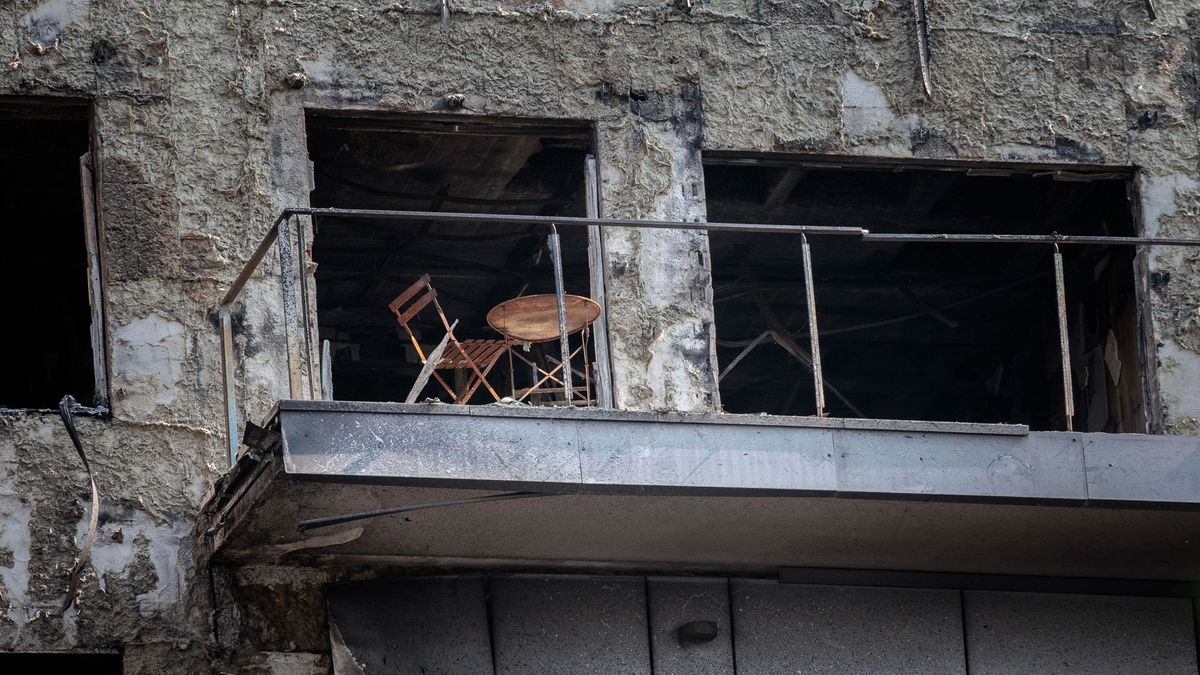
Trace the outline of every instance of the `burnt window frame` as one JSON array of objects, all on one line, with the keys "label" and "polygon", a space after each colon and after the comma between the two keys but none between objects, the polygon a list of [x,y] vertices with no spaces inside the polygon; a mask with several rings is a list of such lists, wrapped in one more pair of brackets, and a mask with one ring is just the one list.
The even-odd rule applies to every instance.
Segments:
[{"label": "burnt window frame", "polygon": [[124,668],[124,654],[122,649],[99,651],[95,650],[83,651],[0,651],[0,666],[31,665],[26,662],[36,662],[36,666],[52,672],[56,671],[79,672],[81,668],[86,668],[88,673],[122,673]]},{"label": "burnt window frame", "polygon": [[[30,95],[26,96],[0,96],[0,108],[5,108],[12,117],[36,119],[40,110],[44,115],[59,111],[71,111],[87,124],[87,151],[78,159],[79,181],[78,186],[82,204],[81,223],[86,262],[86,286],[78,292],[86,294],[90,315],[88,330],[91,352],[93,389],[90,405],[77,405],[76,413],[106,417],[111,415],[111,357],[109,352],[107,278],[101,192],[101,137],[97,128],[95,103],[93,99],[69,96]],[[0,405],[0,413],[9,414],[58,412],[52,408],[8,406]]]},{"label": "burnt window frame", "polygon": [[[599,217],[603,212],[603,195],[599,159],[601,149],[596,120],[591,119],[477,114],[457,112],[411,112],[365,108],[333,108],[316,105],[304,107],[299,117],[301,121],[299,149],[303,150],[305,159],[304,194],[300,201],[302,206],[311,207],[311,197],[316,188],[316,166],[310,155],[309,123],[315,118],[363,123],[374,122],[416,132],[425,124],[434,132],[443,131],[446,126],[463,126],[472,134],[516,135],[567,130],[587,137],[588,148],[583,176],[584,201],[590,217]],[[589,335],[593,356],[592,395],[595,407],[610,409],[616,407],[611,356],[611,330],[608,324],[607,281],[604,248],[604,234],[599,226],[584,227],[588,241],[586,254],[591,297],[601,306],[600,317],[591,325]],[[327,363],[323,340],[318,338],[312,346],[311,362],[320,364],[318,381],[313,383],[313,397],[325,399],[330,389],[333,393],[331,400],[336,400],[336,384]],[[310,309],[306,318],[315,337],[320,335],[320,315],[315,274],[310,271],[306,295]],[[305,228],[303,245],[311,257],[316,234],[312,222]]]},{"label": "burnt window frame", "polygon": [[[761,167],[901,171],[905,170],[950,171],[983,176],[1006,176],[1016,174],[1055,174],[1069,180],[1122,180],[1125,189],[1132,237],[1145,237],[1144,211],[1141,200],[1143,169],[1134,165],[1078,164],[1018,161],[947,160],[936,159],[728,150],[704,150],[701,157],[702,166],[757,166]],[[1122,433],[1163,434],[1161,397],[1157,385],[1154,350],[1155,335],[1151,314],[1149,259],[1149,246],[1135,246],[1131,256],[1132,276],[1129,289],[1134,315],[1132,320],[1137,336],[1137,344],[1133,351],[1137,358],[1136,370],[1139,376],[1141,403],[1140,430]],[[1078,369],[1080,354],[1072,353],[1072,365]],[[1076,377],[1074,391],[1077,402],[1081,389]],[[820,313],[820,283],[817,283],[817,308]],[[801,225],[827,225],[831,223],[790,223]],[[861,223],[862,227],[870,228],[871,223]],[[941,422],[952,422],[956,420],[935,420]],[[719,373],[725,366],[718,364]],[[883,419],[869,416],[863,419]]]}]

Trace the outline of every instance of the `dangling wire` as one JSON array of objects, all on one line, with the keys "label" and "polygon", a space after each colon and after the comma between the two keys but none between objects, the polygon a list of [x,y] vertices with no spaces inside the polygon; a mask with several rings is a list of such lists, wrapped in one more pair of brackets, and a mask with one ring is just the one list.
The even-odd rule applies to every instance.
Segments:
[{"label": "dangling wire", "polygon": [[931,56],[932,52],[930,34],[928,0],[912,0],[917,43],[919,64],[924,90],[927,97],[932,96]]},{"label": "dangling wire", "polygon": [[79,590],[79,584],[83,569],[90,560],[95,535],[98,528],[99,496],[97,484],[81,442],[75,423],[74,410],[79,407],[72,395],[65,395],[58,405],[59,412],[71,440],[83,464],[88,476],[91,492],[91,510],[88,530],[79,556],[69,576],[68,588],[62,606],[64,612],[74,604]]}]

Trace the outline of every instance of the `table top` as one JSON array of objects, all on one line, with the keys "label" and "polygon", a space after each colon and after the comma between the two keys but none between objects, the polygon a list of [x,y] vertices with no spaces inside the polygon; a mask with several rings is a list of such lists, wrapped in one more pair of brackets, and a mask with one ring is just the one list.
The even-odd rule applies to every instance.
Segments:
[{"label": "table top", "polygon": [[[508,338],[522,342],[542,342],[559,339],[559,329],[556,296],[551,294],[518,297],[501,303],[490,310],[487,316],[487,323],[494,329]],[[566,329],[568,334],[581,330],[599,317],[601,310],[599,305],[590,298],[569,294],[564,296],[564,307],[566,318]]]}]

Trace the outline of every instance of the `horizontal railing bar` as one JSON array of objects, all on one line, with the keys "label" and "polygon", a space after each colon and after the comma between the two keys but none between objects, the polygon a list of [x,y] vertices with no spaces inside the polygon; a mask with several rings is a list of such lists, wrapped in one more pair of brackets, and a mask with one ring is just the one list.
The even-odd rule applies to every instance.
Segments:
[{"label": "horizontal railing bar", "polygon": [[822,235],[862,236],[868,232],[861,227],[815,226],[751,223],[690,222],[557,216],[417,211],[370,210],[335,208],[294,208],[285,210],[283,215],[297,215],[402,220],[428,220],[446,222],[467,222],[491,224],[543,224],[612,227],[770,233],[788,233]]},{"label": "horizontal railing bar", "polygon": [[1019,244],[1082,244],[1179,246],[1190,247],[1200,246],[1200,239],[1188,238],[1165,238],[1075,235],[1015,235],[993,234],[915,234],[867,232],[862,235],[863,241],[874,242],[951,243],[996,243]]},{"label": "horizontal railing bar", "polygon": [[[236,460],[238,446],[234,375],[231,307],[279,237],[280,226],[293,216],[319,216],[387,220],[504,224],[618,227],[726,232],[856,236],[865,242],[894,243],[994,243],[1017,244],[1091,244],[1133,246],[1167,246],[1200,247],[1200,239],[1098,236],[978,234],[934,234],[874,233],[862,227],[710,222],[693,222],[560,216],[334,208],[297,208],[283,209],[223,296],[219,307],[220,311],[227,432],[231,462]],[[308,309],[306,305],[303,320],[308,341]],[[303,235],[298,233],[298,243],[303,256]],[[298,270],[305,275],[303,259]],[[825,334],[842,332],[834,328]],[[809,306],[813,304],[810,288]]]},{"label": "horizontal railing bar", "polygon": [[1017,235],[995,234],[899,233],[873,232],[865,228],[857,227],[747,223],[695,222],[529,215],[335,208],[287,208],[282,211],[221,300],[220,306],[228,306],[236,299],[276,239],[279,225],[289,217],[296,215],[381,219],[506,224],[544,224],[714,231],[856,236],[867,242],[892,243],[994,243],[1017,244],[1094,244],[1135,246],[1142,245],[1200,247],[1200,239],[1070,235]]},{"label": "horizontal railing bar", "polygon": [[423,220],[501,224],[545,224],[715,231],[854,236],[874,242],[992,243],[1027,244],[1073,244],[1146,245],[1200,247],[1200,238],[1166,238],[1051,234],[1041,235],[916,233],[897,233],[875,232],[863,227],[753,223],[695,222],[529,215],[335,208],[289,208],[284,211],[281,218],[293,215],[340,217],[354,217],[368,219]]}]

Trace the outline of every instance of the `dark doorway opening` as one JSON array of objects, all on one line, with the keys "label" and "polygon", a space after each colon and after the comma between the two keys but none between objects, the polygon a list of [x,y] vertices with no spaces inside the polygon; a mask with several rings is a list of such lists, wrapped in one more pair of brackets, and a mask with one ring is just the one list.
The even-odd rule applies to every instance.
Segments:
[{"label": "dark doorway opening", "polygon": [[[501,337],[487,324],[487,312],[506,299],[555,292],[551,258],[547,249],[548,225],[382,220],[326,216],[315,219],[314,250],[320,338],[331,343],[333,396],[338,400],[403,401],[422,369],[421,358],[387,305],[421,276],[427,274],[449,321],[458,321],[453,333],[460,339],[495,339]],[[592,130],[587,124],[377,115],[351,116],[313,112],[307,116],[307,141],[316,181],[310,204],[320,207],[560,216],[586,216],[585,165],[592,146]],[[566,293],[589,296],[588,233],[579,227],[559,227]],[[427,356],[445,332],[437,313],[426,308],[411,323],[423,351]],[[487,378],[498,393],[508,394],[530,375],[518,361],[512,376],[506,357]],[[517,354],[557,356],[557,343],[545,343]],[[448,395],[431,381],[420,398]],[[481,387],[469,402],[488,403],[495,399]]]},{"label": "dark doorway opening", "polygon": [[0,339],[0,408],[52,408],[67,393],[86,406],[97,403],[91,327],[93,321],[81,173],[81,158],[90,148],[89,113],[87,106],[45,101],[24,101],[0,100],[0,197],[6,208],[5,244],[0,259],[0,288],[4,289],[3,311],[8,320]]},{"label": "dark doorway opening", "polygon": [[120,675],[123,671],[121,654],[72,653],[28,653],[10,652],[0,654],[0,671],[13,674],[28,673],[73,673],[93,675]]},{"label": "dark doorway opening", "polygon": [[[829,413],[834,416],[947,421],[1023,423],[1040,430],[1061,430],[1065,424],[1052,249],[1044,245],[868,243],[854,237],[811,237],[817,309]],[[1101,235],[1134,236],[1131,170],[1064,171],[1032,166],[936,166],[819,159],[770,160],[719,156],[706,158],[705,173],[710,221],[856,226],[879,232]],[[807,317],[799,236],[713,233],[711,239],[719,361],[725,369],[741,354],[743,358],[721,378],[721,401],[729,412],[812,415],[815,409],[811,371],[769,339],[746,351],[765,330],[764,302],[807,348]],[[1133,248],[1121,246],[1066,246],[1064,254],[1077,431],[1142,432],[1146,430]]]}]

